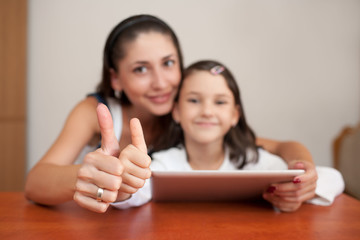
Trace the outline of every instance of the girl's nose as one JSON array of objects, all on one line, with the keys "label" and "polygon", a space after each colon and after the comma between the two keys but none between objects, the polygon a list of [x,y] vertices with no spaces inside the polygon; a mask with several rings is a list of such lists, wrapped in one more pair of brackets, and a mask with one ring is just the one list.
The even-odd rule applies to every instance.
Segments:
[{"label": "girl's nose", "polygon": [[213,115],[213,111],[212,104],[209,102],[204,102],[201,107],[202,107],[201,111],[202,115],[207,116],[209,116]]}]

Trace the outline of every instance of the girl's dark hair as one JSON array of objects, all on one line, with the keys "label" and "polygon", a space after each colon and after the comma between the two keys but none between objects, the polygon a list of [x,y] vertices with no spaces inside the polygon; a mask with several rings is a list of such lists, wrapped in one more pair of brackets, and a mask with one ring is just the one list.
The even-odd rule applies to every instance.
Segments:
[{"label": "girl's dark hair", "polygon": [[[138,15],[132,16],[124,20],[114,27],[108,37],[105,46],[103,56],[103,60],[102,79],[100,83],[97,87],[97,93],[105,98],[109,97],[116,98],[115,93],[111,86],[110,73],[110,69],[117,71],[117,62],[126,56],[126,49],[125,44],[135,40],[140,33],[155,32],[170,36],[177,51],[177,52],[181,74],[183,71],[183,59],[179,42],[177,37],[173,30],[162,20],[154,16],[142,14],[144,15]],[[120,100],[121,104],[129,105],[131,104],[124,91],[121,95]]]},{"label": "girl's dark hair", "polygon": [[[229,149],[230,155],[230,159],[237,168],[240,169],[250,162],[258,162],[258,153],[256,143],[256,135],[247,123],[240,95],[240,91],[236,82],[232,74],[224,65],[219,62],[211,60],[204,60],[193,63],[184,70],[184,79],[195,72],[200,71],[211,71],[218,68],[215,67],[224,67],[216,74],[223,75],[227,85],[233,94],[235,101],[235,105],[238,106],[240,115],[239,120],[236,126],[232,127],[224,137],[224,143]],[[164,137],[162,143],[163,149],[177,146],[180,144],[184,144],[184,135],[180,125],[172,121],[168,133]],[[178,102],[179,92],[180,92],[184,81],[183,80],[180,84],[178,93],[175,101]]]}]

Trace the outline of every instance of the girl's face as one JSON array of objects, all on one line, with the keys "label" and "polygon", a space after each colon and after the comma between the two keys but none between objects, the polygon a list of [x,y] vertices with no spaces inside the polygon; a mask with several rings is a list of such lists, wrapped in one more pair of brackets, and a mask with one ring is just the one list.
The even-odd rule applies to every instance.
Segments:
[{"label": "girl's face", "polygon": [[213,75],[207,71],[199,71],[199,70],[192,73],[185,78],[179,94],[179,101],[175,105],[173,111],[173,117],[175,121],[180,123],[184,133],[185,141],[188,143],[196,142],[197,143],[211,143],[217,141],[222,142],[224,137],[231,127],[237,124],[239,117],[239,111],[238,106],[236,106],[233,94],[227,85],[223,76],[219,75]]},{"label": "girl's face", "polygon": [[147,33],[142,33],[133,41],[125,44],[126,54],[124,58],[119,61],[118,66],[118,72],[111,71],[111,81],[113,90],[124,91],[134,107],[143,113],[150,113],[158,116],[167,114],[171,111],[181,76],[180,65],[176,49],[172,41],[170,36],[155,32],[149,32]]}]

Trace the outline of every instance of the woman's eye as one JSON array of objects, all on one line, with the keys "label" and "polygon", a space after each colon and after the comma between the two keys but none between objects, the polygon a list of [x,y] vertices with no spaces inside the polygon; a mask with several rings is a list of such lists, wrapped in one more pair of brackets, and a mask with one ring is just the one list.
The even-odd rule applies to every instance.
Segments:
[{"label": "woman's eye", "polygon": [[168,60],[164,62],[164,65],[168,67],[172,66],[176,63],[175,62],[174,60]]},{"label": "woman's eye", "polygon": [[134,70],[135,73],[145,73],[147,70],[148,69],[144,66],[139,66],[141,67],[136,67]]}]

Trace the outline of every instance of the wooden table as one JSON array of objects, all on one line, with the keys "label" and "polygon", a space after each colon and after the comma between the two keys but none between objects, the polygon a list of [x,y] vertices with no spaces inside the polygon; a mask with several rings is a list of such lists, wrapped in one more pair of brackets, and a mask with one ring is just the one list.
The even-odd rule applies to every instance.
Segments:
[{"label": "wooden table", "polygon": [[22,193],[11,193],[1,192],[0,197],[0,239],[63,239],[67,240],[74,239],[186,239],[219,239],[223,240],[234,239],[269,239],[273,240],[284,239],[294,240],[299,239],[305,240],[334,239],[338,240],[353,239],[360,239],[360,201],[343,194],[337,198],[331,207],[326,207],[304,204],[296,213],[281,213],[274,211],[270,205],[263,201],[248,203],[244,202],[238,203],[149,203],[141,207],[125,210],[119,210],[111,208],[104,214],[93,213],[80,207],[75,202],[70,202],[54,207],[47,207],[36,205],[27,201]]}]

